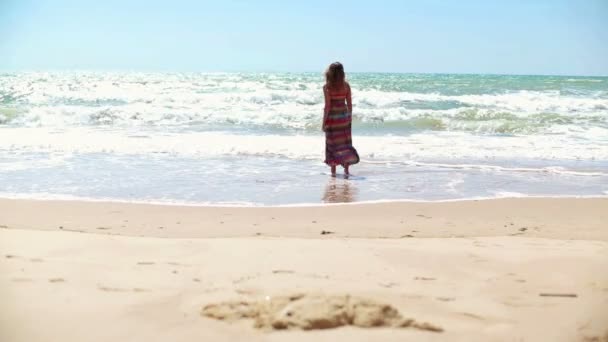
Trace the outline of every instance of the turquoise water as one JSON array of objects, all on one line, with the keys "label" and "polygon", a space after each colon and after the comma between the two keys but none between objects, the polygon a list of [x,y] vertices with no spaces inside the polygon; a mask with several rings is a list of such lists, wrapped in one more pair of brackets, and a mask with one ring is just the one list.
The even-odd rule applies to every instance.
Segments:
[{"label": "turquoise water", "polygon": [[430,200],[515,196],[608,196],[608,77],[596,77],[354,73],[348,75],[353,91],[353,139],[362,161],[352,169],[356,177],[331,179],[323,163],[323,136],[320,130],[323,106],[322,75],[313,73],[145,73],[61,72],[53,73],[0,73],[0,196],[36,198],[81,198],[138,201],[266,205],[395,199]]}]

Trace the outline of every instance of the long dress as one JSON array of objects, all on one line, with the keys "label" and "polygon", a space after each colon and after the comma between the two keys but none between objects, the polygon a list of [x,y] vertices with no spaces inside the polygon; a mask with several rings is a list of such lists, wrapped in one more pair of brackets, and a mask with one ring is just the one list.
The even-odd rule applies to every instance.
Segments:
[{"label": "long dress", "polygon": [[350,87],[346,86],[343,90],[337,91],[328,90],[326,95],[330,97],[330,106],[328,115],[324,123],[325,127],[325,163],[330,166],[335,166],[340,165],[344,166],[351,165],[358,163],[360,159],[356,150],[352,145],[351,127],[352,119],[352,114],[347,112],[346,99],[350,91]]}]

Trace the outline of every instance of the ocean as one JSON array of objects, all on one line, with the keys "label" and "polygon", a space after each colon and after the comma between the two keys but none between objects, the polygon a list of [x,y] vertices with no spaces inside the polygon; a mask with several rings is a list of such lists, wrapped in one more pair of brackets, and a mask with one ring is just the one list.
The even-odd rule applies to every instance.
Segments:
[{"label": "ocean", "polygon": [[0,198],[74,199],[204,205],[291,205],[394,200],[434,201],[525,196],[608,196],[608,77],[530,76],[429,74],[348,73],[353,95],[353,141],[362,161],[351,168],[352,176],[332,178],[324,161],[322,73],[146,73],[124,72],[0,72]]}]

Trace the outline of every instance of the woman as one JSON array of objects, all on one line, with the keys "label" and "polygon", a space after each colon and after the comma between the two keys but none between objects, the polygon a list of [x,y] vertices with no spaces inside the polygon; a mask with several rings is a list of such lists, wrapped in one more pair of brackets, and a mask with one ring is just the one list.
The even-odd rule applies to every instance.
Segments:
[{"label": "woman", "polygon": [[331,167],[331,172],[332,176],[336,176],[336,165],[343,165],[345,175],[349,175],[349,166],[359,162],[359,157],[357,152],[352,145],[351,128],[352,118],[352,105],[350,85],[346,82],[343,64],[336,62],[330,65],[325,73],[326,82],[323,88],[325,100],[325,105],[323,122],[322,127],[325,134],[326,141],[325,154],[325,163]]}]

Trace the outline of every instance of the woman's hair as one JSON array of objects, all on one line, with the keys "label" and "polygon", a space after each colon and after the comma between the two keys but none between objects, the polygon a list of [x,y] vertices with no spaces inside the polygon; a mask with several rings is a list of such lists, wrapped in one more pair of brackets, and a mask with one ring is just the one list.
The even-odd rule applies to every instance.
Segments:
[{"label": "woman's hair", "polygon": [[330,64],[325,73],[326,84],[325,84],[328,89],[334,89],[332,90],[341,89],[344,87],[345,79],[344,66],[339,62],[335,62]]}]

